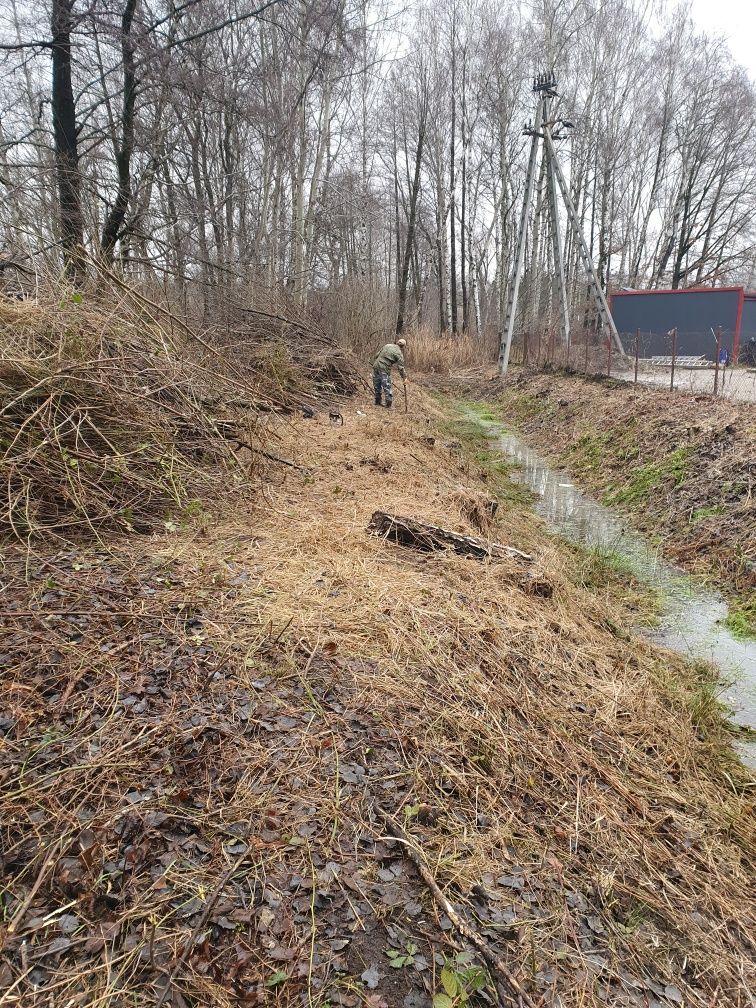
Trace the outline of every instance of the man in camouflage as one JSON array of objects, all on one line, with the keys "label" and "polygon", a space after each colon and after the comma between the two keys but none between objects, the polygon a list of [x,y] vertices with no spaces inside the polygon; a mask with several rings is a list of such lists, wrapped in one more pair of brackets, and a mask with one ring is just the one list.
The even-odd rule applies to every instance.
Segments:
[{"label": "man in camouflage", "polygon": [[406,376],[403,353],[403,349],[406,344],[405,339],[400,339],[395,343],[388,343],[381,348],[372,362],[373,370],[373,381],[376,406],[384,405],[388,408],[392,407],[393,396],[391,374],[392,367],[396,365],[402,378]]}]

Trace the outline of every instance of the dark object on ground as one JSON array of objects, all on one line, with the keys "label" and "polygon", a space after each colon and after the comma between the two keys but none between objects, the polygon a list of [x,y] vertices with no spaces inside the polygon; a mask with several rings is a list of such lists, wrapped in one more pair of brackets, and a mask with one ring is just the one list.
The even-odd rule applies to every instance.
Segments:
[{"label": "dark object on ground", "polygon": [[377,510],[372,516],[368,529],[385,537],[398,544],[426,551],[433,551],[451,548],[458,554],[470,556],[480,559],[494,559],[508,556],[527,563],[532,562],[532,557],[516,548],[486,541],[475,537],[461,535],[452,531],[413,519],[394,515]]},{"label": "dark object on ground", "polygon": [[542,598],[551,598],[553,594],[553,585],[545,576],[537,571],[526,571],[518,582],[519,588],[526,594]]},{"label": "dark object on ground", "polygon": [[756,366],[756,337],[750,337],[741,350],[741,363],[751,367]]},{"label": "dark object on ground", "polygon": [[340,426],[343,425],[343,417],[340,412],[336,411],[331,411],[329,414],[329,418],[332,424]]},{"label": "dark object on ground", "polygon": [[310,419],[315,417],[315,412],[309,407],[306,406],[302,408],[302,417]]}]

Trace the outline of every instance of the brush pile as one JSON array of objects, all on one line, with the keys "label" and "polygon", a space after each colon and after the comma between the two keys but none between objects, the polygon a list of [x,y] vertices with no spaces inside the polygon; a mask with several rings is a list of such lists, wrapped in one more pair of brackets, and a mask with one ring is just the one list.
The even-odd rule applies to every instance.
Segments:
[{"label": "brush pile", "polygon": [[260,415],[290,412],[316,395],[349,395],[355,388],[354,372],[346,356],[304,321],[297,322],[273,312],[255,311],[241,329],[197,330],[114,278],[97,292],[37,304],[0,301],[0,533],[24,541],[46,536],[66,540],[114,529],[149,531],[176,521],[199,500],[209,500],[221,485],[225,494],[248,485],[252,462],[259,465]]}]

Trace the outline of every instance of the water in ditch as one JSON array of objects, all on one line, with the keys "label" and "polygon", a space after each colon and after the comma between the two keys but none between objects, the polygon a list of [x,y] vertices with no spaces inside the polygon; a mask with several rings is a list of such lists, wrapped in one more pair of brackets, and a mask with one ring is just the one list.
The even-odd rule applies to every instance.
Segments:
[{"label": "water in ditch", "polygon": [[[512,478],[525,485],[538,496],[533,507],[550,528],[574,542],[610,551],[623,557],[631,570],[642,580],[653,585],[661,593],[663,608],[659,624],[649,635],[660,644],[694,659],[711,662],[720,669],[723,687],[719,698],[732,710],[731,722],[756,731],[756,642],[736,639],[723,624],[729,610],[720,595],[699,588],[677,568],[661,558],[657,549],[627,528],[621,517],[581,492],[565,471],[553,469],[524,443],[499,425],[475,419],[485,428],[502,455],[515,464]],[[745,741],[737,745],[746,763],[756,767],[756,741]]]}]

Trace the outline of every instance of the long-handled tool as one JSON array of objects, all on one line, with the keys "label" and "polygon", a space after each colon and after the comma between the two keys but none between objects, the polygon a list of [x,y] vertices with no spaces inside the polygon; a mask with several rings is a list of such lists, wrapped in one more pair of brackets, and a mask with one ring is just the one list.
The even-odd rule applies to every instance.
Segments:
[{"label": "long-handled tool", "polygon": [[403,378],[404,402],[404,409],[405,415],[408,411],[407,388],[406,383],[406,379]]}]

